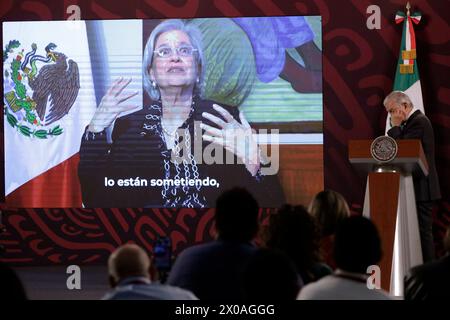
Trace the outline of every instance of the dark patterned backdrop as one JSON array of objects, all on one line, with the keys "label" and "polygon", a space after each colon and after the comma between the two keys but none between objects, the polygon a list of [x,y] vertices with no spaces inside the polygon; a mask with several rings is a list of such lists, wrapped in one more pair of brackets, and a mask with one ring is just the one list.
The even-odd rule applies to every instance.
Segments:
[{"label": "dark patterned backdrop", "polygon": [[[62,20],[68,18],[67,6],[75,4],[81,7],[81,19],[249,16],[286,15],[322,15],[323,23],[324,138],[325,187],[340,191],[349,202],[354,212],[361,212],[366,178],[355,174],[347,159],[347,142],[351,139],[372,138],[384,132],[385,113],[381,105],[383,97],[391,90],[401,37],[401,27],[394,23],[395,12],[404,8],[406,0],[348,0],[342,1],[311,0],[307,1],[241,0],[173,0],[119,1],[97,0],[31,1],[1,0],[0,9],[1,20]],[[4,221],[8,231],[0,237],[0,243],[6,247],[5,260],[19,264],[86,263],[103,262],[114,247],[128,241],[134,241],[151,250],[154,235],[170,235],[176,253],[191,244],[211,239],[213,234],[212,223],[213,210],[145,210],[128,209],[82,210],[70,209],[47,210],[39,209],[31,210],[20,209],[13,211],[5,211]],[[450,224],[450,167],[446,165],[450,160],[450,29],[448,25],[450,13],[448,0],[411,0],[412,7],[421,11],[423,15],[422,21],[416,28],[419,67],[423,89],[425,109],[434,126],[437,144],[436,157],[443,197],[434,211],[437,250],[442,253],[440,242],[444,228]],[[373,4],[381,6],[381,30],[370,30],[366,27],[367,7]],[[260,218],[265,219],[269,211],[265,209]],[[3,141],[3,124],[1,124],[1,137]]]}]

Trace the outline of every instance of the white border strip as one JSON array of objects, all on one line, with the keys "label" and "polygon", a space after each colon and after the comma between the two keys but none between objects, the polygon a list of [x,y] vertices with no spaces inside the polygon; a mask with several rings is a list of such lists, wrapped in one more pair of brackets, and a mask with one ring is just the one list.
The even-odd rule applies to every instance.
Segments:
[{"label": "white border strip", "polygon": [[[278,135],[279,139],[279,144],[300,144],[298,145],[305,144],[323,144],[323,134],[280,134]],[[266,136],[266,134],[262,135],[263,134],[258,134],[258,143],[266,143],[271,141],[270,136],[270,130],[267,136],[269,137],[263,137],[261,136]]]}]

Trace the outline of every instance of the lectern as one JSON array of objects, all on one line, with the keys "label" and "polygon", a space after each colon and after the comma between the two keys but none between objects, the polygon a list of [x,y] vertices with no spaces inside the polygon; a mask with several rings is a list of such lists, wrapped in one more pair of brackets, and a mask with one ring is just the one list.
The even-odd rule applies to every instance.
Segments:
[{"label": "lectern", "polygon": [[388,161],[381,161],[372,154],[373,140],[351,140],[348,146],[349,160],[355,169],[367,175],[366,196],[365,195],[363,215],[369,217],[377,227],[382,241],[383,258],[379,265],[381,273],[381,287],[392,294],[398,296],[403,296],[403,278],[406,272],[412,267],[422,263],[422,257],[413,182],[412,175],[428,175],[428,164],[420,140],[397,140],[397,148],[395,157]]}]

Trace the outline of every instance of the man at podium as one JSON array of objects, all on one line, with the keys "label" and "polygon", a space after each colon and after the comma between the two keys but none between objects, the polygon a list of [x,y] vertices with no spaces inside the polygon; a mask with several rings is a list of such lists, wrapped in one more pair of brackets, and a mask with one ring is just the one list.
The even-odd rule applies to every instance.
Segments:
[{"label": "man at podium", "polygon": [[432,214],[433,202],[441,197],[439,183],[435,163],[435,153],[434,132],[430,120],[418,109],[415,110],[412,102],[408,95],[401,91],[392,91],[385,99],[383,104],[390,115],[392,128],[386,133],[391,137],[395,139],[420,139],[429,167],[429,173],[427,177],[420,173],[413,173],[414,190],[416,202],[423,259],[426,262],[434,259],[434,247],[432,229]]}]

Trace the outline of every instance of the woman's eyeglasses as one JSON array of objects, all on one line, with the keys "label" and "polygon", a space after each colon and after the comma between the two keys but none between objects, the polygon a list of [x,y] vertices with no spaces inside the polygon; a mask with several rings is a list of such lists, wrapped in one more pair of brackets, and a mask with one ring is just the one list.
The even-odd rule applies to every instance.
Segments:
[{"label": "woman's eyeglasses", "polygon": [[175,48],[170,47],[166,46],[162,46],[164,47],[159,47],[158,49],[154,50],[154,52],[158,57],[163,58],[169,58],[173,56],[174,52],[175,50],[177,54],[177,55],[183,57],[191,57],[197,49],[196,49],[191,46],[182,46]]}]

